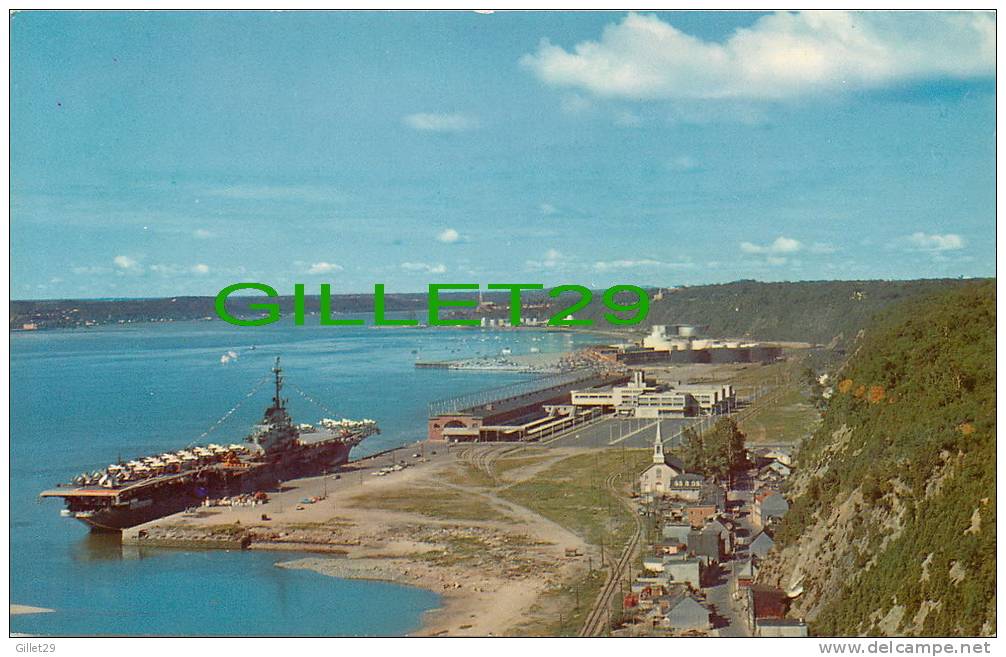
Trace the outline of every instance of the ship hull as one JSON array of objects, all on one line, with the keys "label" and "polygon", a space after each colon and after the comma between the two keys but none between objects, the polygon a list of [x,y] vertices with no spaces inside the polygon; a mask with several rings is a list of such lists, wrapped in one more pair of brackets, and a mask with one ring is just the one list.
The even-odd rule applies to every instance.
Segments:
[{"label": "ship hull", "polygon": [[272,463],[265,463],[243,470],[211,469],[151,487],[149,491],[142,489],[128,499],[109,497],[96,499],[92,496],[76,495],[70,491],[61,495],[67,503],[68,514],[87,525],[95,532],[116,532],[199,506],[205,498],[214,499],[229,496],[272,490],[282,481],[325,474],[348,462],[352,445],[336,442],[297,450]]}]

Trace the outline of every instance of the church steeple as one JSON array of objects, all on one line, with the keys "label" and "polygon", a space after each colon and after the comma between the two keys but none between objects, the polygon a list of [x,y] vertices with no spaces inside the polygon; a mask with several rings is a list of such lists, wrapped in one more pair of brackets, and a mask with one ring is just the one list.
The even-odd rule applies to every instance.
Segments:
[{"label": "church steeple", "polygon": [[654,444],[653,459],[653,463],[658,464],[665,464],[665,459],[663,451],[663,441],[661,435],[661,426],[659,418],[656,424],[656,436]]}]

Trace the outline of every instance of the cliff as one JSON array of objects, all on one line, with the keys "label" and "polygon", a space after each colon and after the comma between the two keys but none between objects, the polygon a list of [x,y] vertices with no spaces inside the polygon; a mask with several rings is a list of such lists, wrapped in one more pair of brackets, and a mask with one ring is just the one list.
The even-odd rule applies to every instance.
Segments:
[{"label": "cliff", "polygon": [[793,506],[777,533],[777,544],[758,576],[761,582],[781,586],[796,595],[790,615],[808,619],[813,634],[825,636],[864,635],[923,636],[989,635],[995,633],[996,500],[995,495],[995,282],[982,282],[920,301],[906,303],[864,332],[844,366],[832,376],[833,393],[820,428],[800,448],[797,471],[787,490]]}]

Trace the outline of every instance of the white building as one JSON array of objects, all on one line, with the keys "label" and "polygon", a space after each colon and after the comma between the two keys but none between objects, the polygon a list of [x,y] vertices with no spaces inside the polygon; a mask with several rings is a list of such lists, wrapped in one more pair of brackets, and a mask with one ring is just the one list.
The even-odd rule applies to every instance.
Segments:
[{"label": "white building", "polygon": [[577,406],[598,407],[621,414],[639,418],[688,417],[699,415],[709,415],[728,412],[736,407],[736,392],[731,384],[656,385],[645,380],[642,371],[633,371],[633,379],[624,385],[598,389],[577,390],[571,391],[571,403]]},{"label": "white building", "polygon": [[664,454],[660,426],[658,421],[653,454],[653,464],[638,477],[641,494],[662,495],[670,489],[673,480],[685,473],[684,465],[672,456]]}]

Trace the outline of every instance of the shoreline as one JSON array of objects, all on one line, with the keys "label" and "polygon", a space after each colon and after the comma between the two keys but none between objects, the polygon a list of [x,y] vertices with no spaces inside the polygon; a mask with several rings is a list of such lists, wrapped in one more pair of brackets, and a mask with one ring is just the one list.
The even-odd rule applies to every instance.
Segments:
[{"label": "shoreline", "polygon": [[464,613],[464,596],[451,595],[452,590],[439,590],[430,579],[418,575],[413,579],[408,578],[409,569],[403,564],[391,565],[396,560],[381,558],[322,558],[309,556],[287,561],[276,562],[275,567],[291,570],[308,570],[327,577],[361,581],[380,582],[424,590],[439,595],[439,606],[422,611],[419,626],[403,636],[436,636],[448,633],[446,618],[459,617]]},{"label": "shoreline", "polygon": [[[146,534],[133,544],[156,546],[161,542],[197,541],[209,550],[213,541],[233,540],[235,530],[247,538],[247,549],[277,553],[276,567],[311,570],[334,578],[378,581],[424,589],[440,596],[439,606],[423,611],[420,622],[408,635],[497,636],[518,632],[540,614],[534,609],[544,592],[555,589],[586,571],[595,551],[581,537],[522,506],[512,503],[480,485],[482,476],[472,466],[474,453],[465,458],[446,449],[426,450],[426,458],[405,457],[410,467],[383,477],[368,476],[393,457],[387,455],[351,465],[339,478],[321,477],[289,481],[289,488],[256,507],[213,507],[195,516],[175,515],[144,526]],[[566,457],[561,451],[538,455],[547,462]],[[539,465],[531,463],[510,472],[532,474]],[[306,497],[318,500],[312,504],[301,503]],[[569,550],[580,556],[570,559]]]}]

